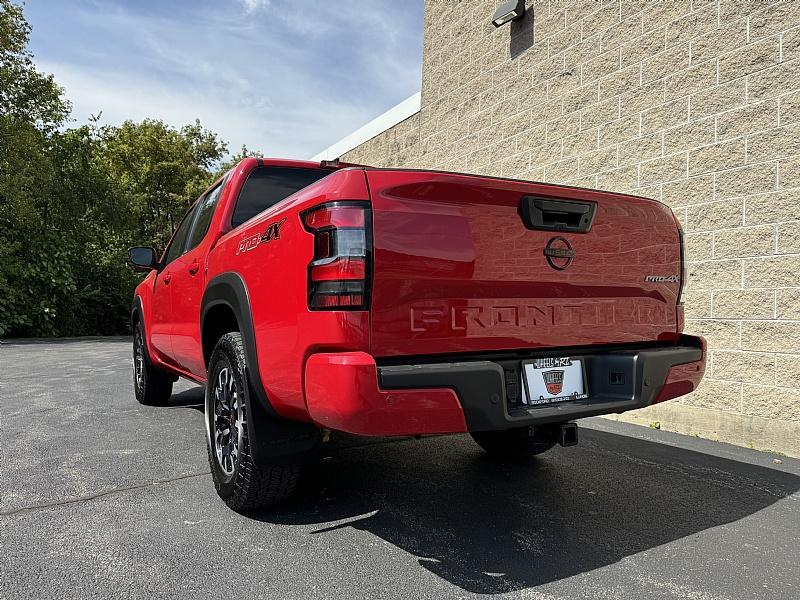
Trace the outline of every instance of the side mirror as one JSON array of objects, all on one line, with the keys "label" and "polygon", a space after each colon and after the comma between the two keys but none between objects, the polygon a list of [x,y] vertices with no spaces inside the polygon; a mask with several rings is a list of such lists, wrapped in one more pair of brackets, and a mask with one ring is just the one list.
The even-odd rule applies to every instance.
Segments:
[{"label": "side mirror", "polygon": [[147,271],[148,270],[155,269],[158,265],[158,258],[155,249],[151,247],[141,246],[136,246],[128,249],[128,255],[130,264],[137,270]]}]

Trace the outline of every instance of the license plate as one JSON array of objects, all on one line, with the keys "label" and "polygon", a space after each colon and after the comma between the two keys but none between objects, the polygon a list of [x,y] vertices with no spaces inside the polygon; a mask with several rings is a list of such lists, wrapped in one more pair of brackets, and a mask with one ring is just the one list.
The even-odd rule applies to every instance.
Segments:
[{"label": "license plate", "polygon": [[584,399],[588,397],[583,371],[583,365],[581,360],[567,357],[551,357],[531,360],[523,363],[524,381],[523,402],[530,405],[538,405]]}]

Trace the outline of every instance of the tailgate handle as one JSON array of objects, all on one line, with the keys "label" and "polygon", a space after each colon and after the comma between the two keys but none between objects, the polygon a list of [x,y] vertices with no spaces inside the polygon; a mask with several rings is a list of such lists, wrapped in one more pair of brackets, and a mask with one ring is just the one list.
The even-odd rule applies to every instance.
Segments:
[{"label": "tailgate handle", "polygon": [[531,196],[523,196],[520,201],[519,212],[524,224],[528,229],[552,231],[559,231],[579,233],[586,233],[591,229],[596,209],[596,203],[592,202],[558,200]]}]

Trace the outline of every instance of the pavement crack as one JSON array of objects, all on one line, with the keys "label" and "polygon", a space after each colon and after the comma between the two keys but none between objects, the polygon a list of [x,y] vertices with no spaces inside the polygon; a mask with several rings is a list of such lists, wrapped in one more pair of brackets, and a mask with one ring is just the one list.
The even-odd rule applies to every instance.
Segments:
[{"label": "pavement crack", "polygon": [[0,516],[4,517],[16,515],[20,513],[41,510],[54,507],[63,506],[91,501],[96,499],[115,494],[139,489],[143,489],[158,485],[162,485],[180,481],[209,475],[210,471],[183,475],[171,478],[158,480],[140,484],[115,488],[83,496],[47,503],[37,504],[25,506],[9,511],[0,512]]}]

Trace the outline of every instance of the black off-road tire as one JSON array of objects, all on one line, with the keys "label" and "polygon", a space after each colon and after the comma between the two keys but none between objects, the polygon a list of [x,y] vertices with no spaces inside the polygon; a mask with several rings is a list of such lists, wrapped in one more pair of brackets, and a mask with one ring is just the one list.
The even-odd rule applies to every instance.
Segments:
[{"label": "black off-road tire", "polygon": [[[254,462],[247,429],[247,406],[253,395],[246,376],[246,363],[243,339],[239,332],[224,334],[217,343],[210,359],[206,389],[206,410],[208,458],[216,492],[233,511],[242,512],[274,505],[286,500],[293,494],[299,482],[303,465],[302,461],[282,460],[275,464],[258,466]],[[240,397],[236,403],[237,421],[244,419],[237,434],[238,444],[236,461],[227,463],[227,472],[218,455],[215,440],[217,433],[215,422],[219,411],[215,393],[220,381],[220,374],[223,369],[229,369],[236,392]]]},{"label": "black off-road tire", "polygon": [[151,406],[165,406],[172,394],[173,383],[175,379],[173,375],[156,367],[150,360],[145,343],[144,331],[141,321],[136,324],[134,329],[133,348],[133,359],[134,363],[133,378],[135,397],[140,404]]},{"label": "black off-road tire", "polygon": [[500,460],[515,461],[523,460],[547,451],[554,446],[556,442],[543,442],[533,437],[533,426],[500,431],[480,432],[471,433],[472,439],[492,457]]}]

